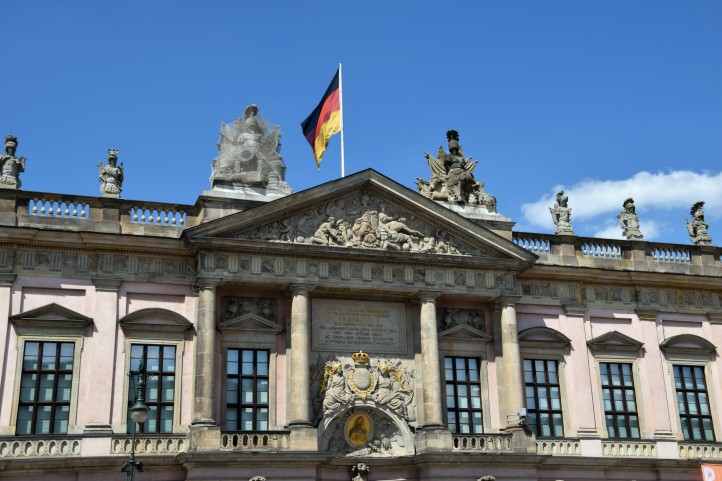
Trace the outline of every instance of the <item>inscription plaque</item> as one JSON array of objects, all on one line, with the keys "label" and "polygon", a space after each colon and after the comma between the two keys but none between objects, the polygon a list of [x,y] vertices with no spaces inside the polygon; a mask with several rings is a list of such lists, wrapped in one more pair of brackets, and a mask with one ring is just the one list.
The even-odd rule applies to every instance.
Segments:
[{"label": "inscription plaque", "polygon": [[372,353],[391,354],[400,354],[408,352],[408,334],[404,303],[399,303],[322,299],[313,299],[312,304],[312,348],[317,351],[351,352],[361,350]]}]

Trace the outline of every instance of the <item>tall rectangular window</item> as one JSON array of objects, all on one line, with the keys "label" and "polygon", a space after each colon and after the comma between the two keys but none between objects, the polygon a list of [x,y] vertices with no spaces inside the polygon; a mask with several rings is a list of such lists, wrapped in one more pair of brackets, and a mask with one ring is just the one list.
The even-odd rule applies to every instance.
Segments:
[{"label": "tall rectangular window", "polygon": [[609,438],[640,438],[640,433],[631,363],[616,363],[600,362],[600,373],[607,430]]},{"label": "tall rectangular window", "polygon": [[714,441],[715,438],[703,366],[675,365],[673,369],[677,402],[682,432],[685,440],[702,441]]},{"label": "tall rectangular window", "polygon": [[544,360],[524,359],[523,364],[524,382],[528,424],[535,432],[537,437],[564,437],[559,381],[558,376],[558,364],[556,360]]},{"label": "tall rectangular window", "polygon": [[68,425],[71,397],[74,356],[74,342],[54,342],[26,341],[24,345],[20,392],[16,428],[17,435],[52,434],[67,434]]},{"label": "tall rectangular window", "polygon": [[[131,349],[129,393],[128,391],[128,408],[132,406],[136,400],[136,388],[142,375],[145,382],[145,403],[149,408],[147,421],[141,426],[139,432],[150,433],[173,433],[173,427],[175,392],[176,347],[171,345],[132,344]],[[136,424],[130,419],[130,413],[128,409],[127,422],[129,434],[136,430]]]},{"label": "tall rectangular window", "polygon": [[477,359],[464,357],[445,357],[444,361],[446,400],[448,429],[453,433],[479,433],[483,432],[481,396],[479,377],[479,364]]},{"label": "tall rectangular window", "polygon": [[226,431],[267,431],[269,427],[269,351],[265,350],[241,349],[226,349],[226,381],[225,385],[226,399],[225,421],[224,425]]}]

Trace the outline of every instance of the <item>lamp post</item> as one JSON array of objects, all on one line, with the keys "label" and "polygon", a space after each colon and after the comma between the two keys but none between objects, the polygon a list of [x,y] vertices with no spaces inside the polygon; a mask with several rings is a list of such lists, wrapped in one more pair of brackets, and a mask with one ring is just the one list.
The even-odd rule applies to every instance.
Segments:
[{"label": "lamp post", "polygon": [[135,403],[130,409],[130,415],[131,419],[136,425],[132,432],[131,449],[130,457],[120,471],[125,474],[127,481],[134,481],[136,471],[143,472],[143,463],[135,458],[135,447],[136,433],[141,425],[146,422],[148,415],[148,407],[145,403],[145,386],[144,365],[141,363],[138,374],[138,381],[136,387],[136,392]]}]

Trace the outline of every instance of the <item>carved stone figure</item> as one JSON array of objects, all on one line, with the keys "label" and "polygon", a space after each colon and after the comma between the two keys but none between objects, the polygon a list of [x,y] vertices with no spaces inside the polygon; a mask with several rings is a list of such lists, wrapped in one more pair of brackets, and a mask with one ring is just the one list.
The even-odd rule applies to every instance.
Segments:
[{"label": "carved stone figure", "polygon": [[363,193],[355,192],[346,197],[332,201],[289,218],[277,221],[239,233],[237,237],[246,239],[331,246],[391,250],[424,253],[459,255],[470,255],[476,252],[450,236],[447,232],[417,219],[407,211],[387,204],[381,199]]},{"label": "carved stone figure", "polygon": [[460,325],[467,325],[478,330],[484,330],[484,323],[482,315],[478,310],[473,309],[445,308],[442,319],[443,325],[441,326],[444,331]]},{"label": "carved stone figure", "polygon": [[276,321],[276,312],[274,299],[268,298],[236,297],[225,297],[223,300],[223,310],[221,316],[222,322],[243,316],[247,314],[254,314],[270,321]]},{"label": "carved stone figure", "polygon": [[257,105],[249,105],[244,112],[243,118],[237,119],[231,123],[221,125],[217,156],[213,163],[212,186],[214,190],[241,191],[249,189],[261,196],[265,195],[280,196],[291,193],[291,189],[285,181],[285,173],[286,167],[280,154],[280,129],[276,126],[270,126],[261,118]]},{"label": "carved stone figure", "polygon": [[633,198],[627,198],[623,204],[623,210],[619,213],[617,217],[625,238],[629,240],[640,240],[644,238],[640,228],[639,218],[636,212],[635,204]]},{"label": "carved stone figure", "polygon": [[689,236],[693,243],[697,245],[711,245],[712,243],[711,237],[709,234],[709,226],[705,221],[703,207],[705,206],[703,201],[696,202],[691,208],[690,211],[691,218],[687,225]]},{"label": "carved stone figure", "polygon": [[475,180],[473,173],[477,162],[465,156],[459,142],[459,133],[455,130],[447,130],[448,154],[440,147],[436,157],[424,154],[432,173],[429,182],[417,177],[417,188],[421,194],[434,200],[443,201],[456,204],[484,206],[489,213],[496,213],[496,199],[484,190],[484,184]]},{"label": "carved stone figure", "polygon": [[556,202],[554,206],[550,208],[550,210],[555,227],[555,234],[560,235],[574,235],[571,222],[572,209],[568,207],[568,197],[562,189],[556,195]]},{"label": "carved stone figure", "polygon": [[368,354],[360,351],[352,355],[353,365],[343,365],[340,361],[333,359],[326,362],[324,366],[323,378],[320,385],[320,390],[323,395],[322,407],[324,419],[329,419],[351,406],[356,400],[365,401],[372,401],[377,406],[385,408],[397,415],[403,419],[410,420],[414,418],[412,411],[409,407],[414,400],[413,379],[408,371],[402,367],[400,361],[384,360],[372,367]]},{"label": "carved stone figure", "polygon": [[367,481],[369,472],[370,472],[370,467],[365,463],[358,463],[350,467],[351,475],[351,481]]},{"label": "carved stone figure", "polygon": [[98,163],[99,172],[100,190],[102,196],[118,198],[122,191],[122,186],[124,178],[124,173],[123,164],[118,165],[118,149],[110,148],[107,152],[107,164]]},{"label": "carved stone figure", "polygon": [[17,137],[8,134],[5,138],[5,152],[0,155],[0,188],[9,189],[19,189],[21,186],[20,174],[24,172],[26,161],[25,157],[17,157],[16,154],[18,143]]}]

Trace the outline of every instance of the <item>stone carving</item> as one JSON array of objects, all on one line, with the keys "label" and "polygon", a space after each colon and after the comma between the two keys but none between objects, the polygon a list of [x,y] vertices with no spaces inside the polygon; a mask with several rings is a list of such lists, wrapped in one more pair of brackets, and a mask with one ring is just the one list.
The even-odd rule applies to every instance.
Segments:
[{"label": "stone carving", "polygon": [[123,164],[118,165],[118,149],[110,148],[107,152],[107,164],[99,163],[98,166],[99,170],[100,192],[104,197],[110,197],[119,198],[122,191],[122,186],[124,178],[124,171]]},{"label": "stone carving", "polygon": [[473,309],[445,308],[442,317],[442,330],[447,330],[460,325],[470,326],[480,331],[484,329],[484,322],[482,313],[480,311]]},{"label": "stone carving", "polygon": [[249,481],[266,481],[266,478],[262,476],[254,476],[250,478]]},{"label": "stone carving", "polygon": [[565,192],[562,190],[556,194],[556,202],[554,206],[550,208],[550,210],[555,227],[555,234],[560,235],[574,235],[573,229],[571,223],[572,209],[568,205],[568,197]]},{"label": "stone carving", "polygon": [[496,481],[496,477],[492,475],[484,475],[477,479],[476,481]]},{"label": "stone carving", "polygon": [[350,467],[351,473],[351,481],[367,481],[369,472],[370,472],[370,467],[365,463],[358,463]]},{"label": "stone carving", "polygon": [[408,455],[413,449],[413,437],[409,431],[404,435],[395,421],[385,414],[377,410],[357,407],[341,415],[336,419],[324,430],[321,440],[321,447],[322,451],[344,456],[383,457]]},{"label": "stone carving", "polygon": [[274,299],[268,298],[232,297],[225,297],[224,300],[222,315],[222,321],[226,321],[250,314],[259,316],[270,321],[276,322],[276,304]]},{"label": "stone carving", "polygon": [[689,236],[693,243],[697,245],[711,245],[712,243],[711,237],[709,234],[709,226],[705,221],[703,208],[705,203],[702,201],[697,202],[691,207],[690,212],[691,218],[687,225]]},{"label": "stone carving", "polygon": [[320,390],[323,395],[322,412],[324,419],[331,418],[342,411],[352,406],[356,400],[365,401],[371,401],[377,406],[385,408],[392,412],[401,418],[409,421],[413,419],[413,411],[410,406],[414,400],[413,381],[410,373],[402,367],[400,361],[386,360],[379,361],[375,366],[371,366],[369,355],[360,350],[352,355],[353,365],[343,365],[340,361],[333,359],[326,362],[320,386]]},{"label": "stone carving", "polygon": [[328,202],[312,210],[240,233],[237,237],[255,240],[360,248],[456,255],[472,255],[478,252],[451,237],[447,231],[436,228],[409,213],[378,198],[365,193],[357,192],[348,196]]},{"label": "stone carving", "polygon": [[625,238],[629,240],[640,240],[644,238],[640,228],[639,218],[636,212],[635,202],[633,198],[627,198],[623,204],[623,210],[619,213],[617,217]]},{"label": "stone carving", "polygon": [[437,157],[425,154],[430,169],[432,173],[429,181],[417,177],[417,187],[419,192],[430,199],[458,204],[482,206],[490,213],[496,212],[496,198],[485,191],[483,182],[476,181],[473,174],[477,162],[465,156],[459,142],[459,133],[455,130],[447,130],[448,154],[444,151],[443,147],[439,147]]},{"label": "stone carving", "polygon": [[291,190],[285,180],[286,167],[280,154],[281,144],[279,127],[266,124],[259,114],[257,105],[249,105],[245,110],[242,119],[237,119],[231,123],[221,125],[217,156],[213,163],[212,182],[213,188],[236,190],[245,187],[256,187],[264,189],[266,193],[281,195],[289,194]]},{"label": "stone carving", "polygon": [[17,157],[16,154],[18,143],[17,137],[8,134],[5,138],[5,152],[0,155],[0,188],[9,189],[19,189],[21,186],[20,174],[24,172],[26,161],[25,157]]}]

